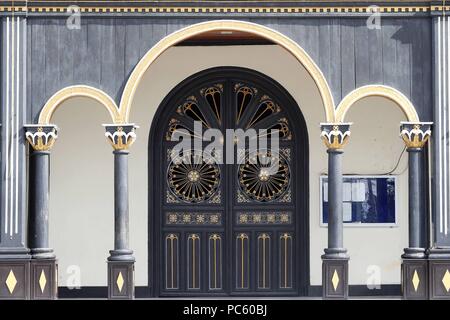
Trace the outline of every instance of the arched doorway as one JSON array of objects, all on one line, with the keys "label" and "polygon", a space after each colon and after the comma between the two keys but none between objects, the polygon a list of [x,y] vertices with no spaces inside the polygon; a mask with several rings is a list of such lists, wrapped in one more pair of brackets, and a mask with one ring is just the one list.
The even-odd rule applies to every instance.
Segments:
[{"label": "arched doorway", "polygon": [[[296,102],[284,88],[271,78],[253,70],[234,67],[218,67],[199,72],[180,83],[167,96],[159,107],[150,131],[149,150],[149,273],[150,285],[155,296],[247,295],[306,295],[309,282],[308,137],[305,121]],[[190,135],[194,135],[194,121],[200,121],[205,129],[212,128],[219,129],[226,137],[225,129],[278,129],[280,134],[279,163],[278,171],[266,179],[261,176],[263,169],[261,164],[218,164],[206,160],[197,165],[180,165],[169,156],[176,143],[170,139],[173,132],[184,130]],[[188,157],[194,162],[194,152]],[[264,156],[271,155],[269,150]]]}]

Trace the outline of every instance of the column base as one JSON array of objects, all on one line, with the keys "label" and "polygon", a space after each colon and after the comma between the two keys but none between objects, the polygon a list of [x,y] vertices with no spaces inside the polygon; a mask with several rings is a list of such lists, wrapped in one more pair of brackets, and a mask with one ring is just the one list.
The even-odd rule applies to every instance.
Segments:
[{"label": "column base", "polygon": [[322,258],[322,295],[323,299],[348,299],[348,264],[349,258],[327,258],[325,254]]},{"label": "column base", "polygon": [[46,260],[55,260],[56,257],[54,253],[53,249],[49,248],[33,248],[30,250],[33,259]]},{"label": "column base", "polygon": [[108,261],[108,299],[134,299],[134,261]]},{"label": "column base", "polygon": [[3,259],[3,256],[1,261],[0,259],[0,299],[30,299],[30,259]]},{"label": "column base", "polygon": [[426,258],[426,253],[424,248],[404,248],[404,254],[400,257],[403,259],[422,259]]},{"label": "column base", "polygon": [[116,249],[114,250],[110,250],[110,256],[108,257],[108,261],[115,261],[130,262],[134,262],[135,260],[134,256],[133,255],[133,251],[128,249]]},{"label": "column base", "polygon": [[429,266],[429,293],[430,299],[437,300],[450,300],[450,247],[442,247],[440,248],[434,248],[429,250],[429,255],[428,260]]},{"label": "column base", "polygon": [[425,259],[403,259],[401,269],[402,293],[403,299],[411,300],[415,299],[422,300],[428,299],[428,261]]},{"label": "column base", "polygon": [[41,260],[33,259],[31,262],[31,291],[31,299],[36,300],[50,300],[57,299],[57,289],[58,285],[57,276],[57,263],[56,259]]}]

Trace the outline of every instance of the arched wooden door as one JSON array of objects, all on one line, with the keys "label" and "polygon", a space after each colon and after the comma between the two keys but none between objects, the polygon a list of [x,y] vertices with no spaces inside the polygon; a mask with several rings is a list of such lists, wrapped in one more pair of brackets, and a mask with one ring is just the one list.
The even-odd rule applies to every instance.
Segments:
[{"label": "arched wooden door", "polygon": [[[149,272],[150,285],[155,296],[250,295],[305,295],[309,282],[308,173],[308,140],[305,122],[297,104],[287,91],[272,79],[256,71],[233,67],[219,67],[200,72],[186,79],[170,92],[160,106],[153,122],[149,142]],[[226,140],[225,129],[267,129],[278,130],[280,139],[278,156],[279,164],[276,174],[266,175],[264,167],[260,162],[250,163],[249,158],[260,156],[274,156],[270,147],[251,154],[246,150],[234,148],[235,158],[246,155],[246,162],[231,164],[218,164],[211,158],[196,164],[194,149],[179,162],[173,160],[170,154],[177,142],[171,141],[171,137],[174,132],[194,135],[194,121],[200,121],[204,129],[213,128],[221,130]],[[227,157],[224,147],[223,160]]]}]

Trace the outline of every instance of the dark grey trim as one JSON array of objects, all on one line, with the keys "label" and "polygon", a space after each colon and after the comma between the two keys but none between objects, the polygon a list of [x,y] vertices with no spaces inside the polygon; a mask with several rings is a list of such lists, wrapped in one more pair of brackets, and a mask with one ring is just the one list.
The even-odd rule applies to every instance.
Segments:
[{"label": "dark grey trim", "polygon": [[[400,298],[401,294],[401,286],[398,284],[390,284],[386,285],[381,285],[379,289],[368,289],[366,285],[349,285],[349,296],[358,297],[382,296]],[[108,288],[105,286],[89,286],[78,289],[70,289],[66,287],[58,287],[58,294],[60,299],[71,298],[77,298],[81,299],[86,298],[102,298],[106,299]],[[135,296],[137,299],[148,298],[154,298],[151,294],[148,287],[142,286],[137,286],[135,289]],[[322,297],[322,286],[309,286],[308,293],[304,298],[315,297]],[[223,297],[225,300],[231,297]],[[217,297],[217,299],[221,299],[221,297]]]}]

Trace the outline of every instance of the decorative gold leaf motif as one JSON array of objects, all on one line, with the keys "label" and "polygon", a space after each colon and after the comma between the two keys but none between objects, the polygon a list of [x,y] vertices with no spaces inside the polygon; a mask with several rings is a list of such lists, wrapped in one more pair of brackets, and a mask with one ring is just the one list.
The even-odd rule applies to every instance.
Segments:
[{"label": "decorative gold leaf motif", "polygon": [[339,284],[339,282],[340,280],[336,269],[335,268],[332,278],[332,282],[334,290],[335,291],[336,291]]},{"label": "decorative gold leaf motif", "polygon": [[44,292],[46,285],[47,281],[44,270],[42,270],[40,276],[39,281],[39,285],[42,293]]},{"label": "decorative gold leaf motif", "polygon": [[289,187],[290,175],[290,170],[287,161],[283,156],[273,153],[270,151],[262,151],[249,155],[245,162],[239,166],[238,174],[239,182],[239,186],[241,190],[248,199],[260,202],[270,202],[279,199]]},{"label": "decorative gold leaf motif", "polygon": [[450,290],[450,273],[448,269],[447,269],[442,280],[442,282],[447,292],[449,292]]},{"label": "decorative gold leaf motif", "polygon": [[124,283],[124,279],[121,272],[120,271],[116,281],[117,286],[119,290],[119,292],[122,292],[123,287]]},{"label": "decorative gold leaf motif", "polygon": [[417,270],[414,270],[414,273],[412,279],[413,287],[414,285],[414,290],[417,292],[419,284],[420,284],[420,279],[418,275]]},{"label": "decorative gold leaf motif", "polygon": [[17,280],[13,271],[11,269],[6,280],[6,282],[5,282],[10,293],[11,294],[13,294],[15,288],[17,283]]}]

